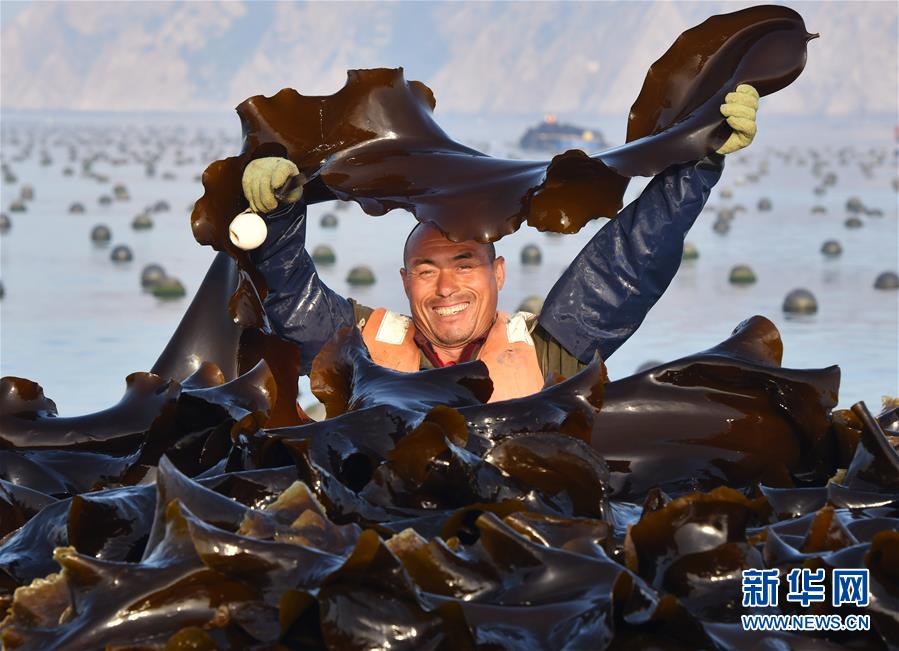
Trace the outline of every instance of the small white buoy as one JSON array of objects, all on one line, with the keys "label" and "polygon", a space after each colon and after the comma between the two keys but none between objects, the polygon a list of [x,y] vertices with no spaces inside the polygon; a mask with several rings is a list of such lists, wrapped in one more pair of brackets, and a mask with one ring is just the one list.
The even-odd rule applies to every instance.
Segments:
[{"label": "small white buoy", "polygon": [[229,228],[229,236],[232,243],[237,247],[243,250],[249,251],[257,248],[264,242],[267,236],[267,228],[265,222],[258,214],[247,211],[236,216],[231,222]]}]

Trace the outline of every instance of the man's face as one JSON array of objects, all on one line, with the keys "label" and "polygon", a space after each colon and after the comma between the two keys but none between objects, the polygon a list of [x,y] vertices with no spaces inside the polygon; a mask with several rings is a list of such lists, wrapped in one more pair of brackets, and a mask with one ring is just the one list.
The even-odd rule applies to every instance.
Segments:
[{"label": "man's face", "polygon": [[416,328],[436,346],[448,349],[460,348],[484,335],[492,324],[496,315],[498,291],[502,288],[504,280],[504,259],[499,257],[491,263],[488,246],[474,241],[452,242],[433,226],[425,225],[417,228],[408,241],[405,253],[405,267],[400,271]]}]

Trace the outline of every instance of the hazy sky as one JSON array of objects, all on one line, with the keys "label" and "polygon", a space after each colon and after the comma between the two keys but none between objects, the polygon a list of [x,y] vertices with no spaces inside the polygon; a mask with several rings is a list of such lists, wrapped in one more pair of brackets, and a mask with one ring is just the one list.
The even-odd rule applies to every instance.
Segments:
[{"label": "hazy sky", "polygon": [[[103,2],[2,0],[2,107],[15,109],[228,111],[253,93],[270,95],[287,86],[309,95],[329,95],[344,85],[347,69],[404,66],[407,78],[423,81],[436,92],[439,110],[472,115],[530,113],[624,115],[637,95],[650,66],[682,32],[716,14],[729,13],[757,4],[750,1],[718,2],[271,2],[149,1]],[[789,0],[779,3],[798,11],[809,30],[822,35],[810,44],[806,70],[790,89],[765,102],[769,114],[890,115],[897,111],[897,4],[893,2],[808,2]]]},{"label": "hazy sky", "polygon": [[31,4],[31,0],[0,0],[0,27],[5,26],[7,22],[20,12]]}]

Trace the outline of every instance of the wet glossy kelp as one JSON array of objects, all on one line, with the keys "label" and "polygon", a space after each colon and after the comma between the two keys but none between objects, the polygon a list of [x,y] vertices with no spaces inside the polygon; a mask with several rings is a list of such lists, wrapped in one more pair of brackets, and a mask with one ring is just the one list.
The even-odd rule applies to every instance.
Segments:
[{"label": "wet glossy kelp", "polygon": [[331,96],[304,96],[288,88],[271,97],[254,96],[237,107],[245,134],[242,154],[212,163],[202,177],[206,192],[196,205],[191,219],[196,240],[243,258],[229,240],[227,227],[232,217],[248,207],[239,180],[248,161],[265,156],[285,156],[297,164],[306,181],[304,196],[308,203],[335,198],[355,201],[370,215],[381,215],[397,207],[409,210],[421,221],[433,222],[453,239],[491,241],[516,231],[523,222],[540,229],[574,234],[590,219],[617,214],[630,177],[652,175],[673,164],[697,160],[719,148],[731,133],[719,111],[725,95],[741,83],[753,84],[763,96],[783,88],[798,77],[805,65],[808,34],[799,13],[785,7],[760,6],[712,18],[683,34],[651,68],[628,120],[627,144],[590,156],[573,149],[547,162],[496,159],[451,140],[431,116],[437,102],[431,90],[419,81],[405,81],[401,69],[350,70],[346,85]]},{"label": "wet glossy kelp", "polygon": [[[4,428],[9,455],[82,454],[61,467],[70,471],[69,484],[95,488],[69,497],[63,489],[52,496],[6,481],[3,486],[4,522],[11,513],[17,527],[0,544],[1,589],[5,591],[3,640],[9,648],[210,648],[373,648],[388,642],[411,648],[752,648],[756,641],[739,628],[741,570],[755,567],[870,568],[872,632],[827,634],[830,643],[877,650],[895,635],[899,509],[899,458],[883,425],[892,426],[890,409],[877,421],[860,405],[831,417],[839,378],[836,369],[797,371],[778,368],[781,344],[773,324],[759,317],[743,324],[720,346],[624,380],[607,383],[601,361],[529,398],[487,405],[490,383],[480,362],[406,375],[373,365],[356,330],[339,332],[316,365],[315,385],[335,417],[298,426],[265,428],[271,401],[264,364],[229,383],[208,363],[181,384],[170,380],[142,398],[137,413],[161,412],[153,419],[122,421],[125,435],[144,427],[137,451],[118,454],[119,435],[91,441],[74,427],[40,432],[49,403],[32,384],[7,379]],[[123,470],[111,478],[105,465],[79,464],[86,454],[117,459]],[[626,432],[614,405],[629,398],[633,407]],[[783,634],[784,648],[808,648],[815,641]],[[168,456],[147,457],[164,446]]]},{"label": "wet glossy kelp", "polygon": [[[396,71],[357,71],[335,96],[311,99],[286,90],[272,98],[254,98],[240,108],[247,139],[242,156],[211,165],[192,221],[197,238],[222,250],[152,373],[132,373],[120,403],[96,414],[65,419],[34,381],[11,377],[0,380],[0,631],[5,647],[24,649],[246,648],[571,649],[889,648],[899,637],[899,421],[894,403],[875,419],[862,404],[837,412],[839,369],[781,369],[783,344],[773,323],[751,317],[718,346],[611,383],[599,358],[571,378],[550,378],[540,394],[487,405],[493,386],[482,362],[403,375],[375,365],[356,330],[341,330],[315,359],[311,383],[329,418],[314,423],[296,406],[299,353],[269,330],[253,268],[227,244],[226,221],[244,207],[239,195],[241,166],[258,155],[290,153],[307,177],[306,198],[351,197],[373,214],[405,206],[456,236],[495,239],[527,222],[542,228],[576,231],[597,204],[615,210],[628,176],[703,155],[721,143],[720,94],[745,81],[768,93],[790,82],[802,69],[807,35],[798,14],[784,8],[758,7],[715,18],[688,32],[653,66],[632,114],[627,145],[592,158],[569,152],[548,165],[495,160],[451,142],[431,119],[432,94]],[[872,631],[807,634],[742,632],[740,578],[744,568],[869,568],[871,603],[855,609],[816,603],[808,612],[871,615]],[[454,172],[444,193],[416,194],[442,168]],[[491,203],[479,204],[471,178],[491,179]],[[373,183],[388,171],[411,175],[393,188]],[[402,167],[403,151],[433,163]],[[782,598],[776,612],[804,612]],[[489,212],[452,211],[464,202]],[[566,225],[556,208],[574,216]]]}]

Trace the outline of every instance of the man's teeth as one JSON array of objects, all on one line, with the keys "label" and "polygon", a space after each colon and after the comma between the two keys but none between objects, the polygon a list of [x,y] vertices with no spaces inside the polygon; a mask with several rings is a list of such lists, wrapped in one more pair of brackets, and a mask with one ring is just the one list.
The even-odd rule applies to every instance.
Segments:
[{"label": "man's teeth", "polygon": [[470,305],[467,303],[463,303],[465,304],[461,304],[449,307],[439,307],[435,308],[437,313],[442,316],[450,316],[458,313],[466,309]]}]

